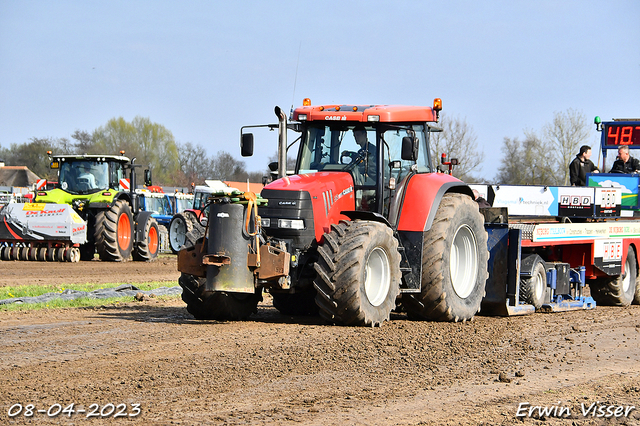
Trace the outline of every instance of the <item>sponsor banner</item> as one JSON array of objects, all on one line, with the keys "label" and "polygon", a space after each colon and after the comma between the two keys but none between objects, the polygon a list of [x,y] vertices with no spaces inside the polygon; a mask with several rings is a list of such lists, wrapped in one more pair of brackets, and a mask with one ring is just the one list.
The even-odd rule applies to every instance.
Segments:
[{"label": "sponsor banner", "polygon": [[636,222],[623,222],[618,221],[614,222],[586,223],[556,224],[536,224],[533,233],[533,242],[539,242],[566,241],[592,241],[596,239],[627,238],[640,238],[640,221]]},{"label": "sponsor banner", "polygon": [[492,207],[507,207],[509,215],[520,216],[605,217],[619,217],[622,198],[621,188],[567,187],[527,186],[501,185],[492,185],[495,196]]},{"label": "sponsor banner", "polygon": [[87,231],[86,222],[73,210],[72,206],[65,204],[25,203],[9,203],[0,210],[0,241],[68,241],[72,243],[84,244],[87,240]]}]

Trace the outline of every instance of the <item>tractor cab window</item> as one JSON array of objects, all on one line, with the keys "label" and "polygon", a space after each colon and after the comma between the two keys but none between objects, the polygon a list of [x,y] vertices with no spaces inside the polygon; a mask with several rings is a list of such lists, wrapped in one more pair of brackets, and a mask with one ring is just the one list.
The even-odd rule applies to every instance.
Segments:
[{"label": "tractor cab window", "polygon": [[[393,126],[383,130],[381,133],[381,140],[383,147],[383,192],[384,196],[382,214],[388,218],[392,198],[396,191],[404,186],[412,168],[415,165],[416,172],[421,173],[430,172],[430,159],[423,125],[407,125],[405,126]],[[414,162],[402,159],[402,142],[405,137],[416,138],[419,145],[418,154],[418,160]]]},{"label": "tractor cab window", "polygon": [[163,215],[167,215],[171,214],[171,210],[169,204],[169,200],[165,197],[157,197],[145,196],[145,210],[154,214]]},{"label": "tractor cab window", "polygon": [[85,160],[78,160],[76,161],[62,161],[59,172],[59,176],[60,188],[70,193],[79,194],[86,194],[98,192],[109,188],[109,176],[108,163]]},{"label": "tractor cab window", "polygon": [[191,209],[193,205],[193,199],[185,198],[176,198],[175,201],[176,209],[176,213],[179,213],[187,209]]},{"label": "tractor cab window", "polygon": [[123,163],[113,162],[111,169],[111,176],[110,180],[113,188],[118,188],[120,180],[126,178],[124,167]]},{"label": "tractor cab window", "polygon": [[298,173],[308,173],[322,171],[340,171],[350,173],[353,178],[357,210],[364,210],[377,211],[375,189],[378,175],[377,152],[378,139],[375,127],[351,123],[334,123],[329,125],[310,126],[302,136],[302,142]]}]

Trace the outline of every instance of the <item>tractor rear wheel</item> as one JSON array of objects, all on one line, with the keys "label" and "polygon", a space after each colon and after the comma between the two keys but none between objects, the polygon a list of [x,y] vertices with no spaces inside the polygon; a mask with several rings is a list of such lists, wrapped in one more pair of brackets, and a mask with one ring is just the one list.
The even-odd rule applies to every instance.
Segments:
[{"label": "tractor rear wheel", "polygon": [[159,242],[159,231],[157,221],[151,217],[146,220],[143,238],[142,240],[135,243],[133,254],[133,259],[137,261],[150,261],[156,258],[158,254],[160,245]]},{"label": "tractor rear wheel", "polygon": [[214,292],[205,290],[206,278],[198,278],[189,274],[182,273],[178,281],[183,290],[182,293],[182,299],[187,305],[187,311],[193,315],[197,320],[244,320],[257,311],[257,305],[262,300],[261,293],[261,289],[257,289],[255,293]]},{"label": "tractor rear wheel", "polygon": [[96,216],[96,223],[94,233],[96,246],[100,259],[104,261],[121,261],[126,260],[130,257],[133,246],[133,221],[130,206],[125,200],[117,200],[109,210],[99,212]]},{"label": "tractor rear wheel", "polygon": [[628,306],[634,301],[636,293],[636,282],[637,276],[636,255],[631,245],[628,249],[627,257],[625,263],[624,273],[615,277],[606,277],[597,279],[590,282],[591,295],[597,304],[613,306]]},{"label": "tractor rear wheel", "polygon": [[485,286],[488,276],[487,265],[489,254],[487,246],[487,234],[484,228],[484,217],[479,213],[478,204],[467,195],[453,193],[444,195],[436,213],[431,229],[425,233],[423,241],[422,280],[420,293],[407,293],[403,295],[403,305],[411,318],[441,321],[469,321],[478,312],[485,293]]},{"label": "tractor rear wheel", "polygon": [[324,241],[318,247],[319,258],[314,267],[317,273],[314,285],[317,291],[316,301],[321,316],[330,322],[342,325],[353,325],[376,326],[389,319],[391,311],[395,308],[401,277],[398,243],[389,227],[381,222],[357,221],[341,221],[338,225],[333,225],[330,233],[324,235]]}]

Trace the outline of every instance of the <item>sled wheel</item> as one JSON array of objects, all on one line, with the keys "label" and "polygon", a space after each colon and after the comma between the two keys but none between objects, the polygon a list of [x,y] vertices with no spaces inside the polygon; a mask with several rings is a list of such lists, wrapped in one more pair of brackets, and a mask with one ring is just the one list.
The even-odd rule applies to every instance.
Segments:
[{"label": "sled wheel", "polygon": [[544,302],[545,294],[547,285],[546,270],[542,259],[537,255],[533,255],[533,259],[531,260],[534,264],[531,277],[523,278],[520,281],[520,299],[523,303],[532,305],[538,310]]},{"label": "sled wheel", "polygon": [[46,259],[46,251],[47,251],[46,247],[40,247],[39,249],[38,247],[37,255],[36,257],[37,261],[45,261]]},{"label": "sled wheel", "polygon": [[56,249],[57,248],[49,247],[46,252],[46,261],[51,262],[55,261],[55,257]]},{"label": "sled wheel", "polygon": [[72,247],[65,250],[65,260],[72,263],[76,263],[79,262],[80,258],[80,252],[79,248],[75,247]]},{"label": "sled wheel", "polygon": [[389,319],[390,312],[394,309],[401,279],[398,243],[389,227],[379,222],[359,221],[343,221],[331,227],[331,232],[324,234],[323,241],[318,247],[319,258],[314,267],[317,273],[314,285],[317,291],[316,301],[321,316],[329,322],[344,325],[376,326]]},{"label": "sled wheel", "polygon": [[629,245],[625,262],[624,273],[615,277],[608,277],[600,278],[590,282],[591,295],[597,304],[615,306],[629,306],[634,300],[636,293],[637,267],[636,260],[636,256],[633,248]]},{"label": "sled wheel", "polygon": [[469,321],[478,312],[485,293],[485,284],[488,277],[487,264],[489,255],[487,245],[487,234],[484,228],[484,217],[479,213],[478,204],[467,195],[453,193],[444,195],[437,210],[431,229],[424,234],[423,245],[421,293],[405,293],[402,302],[409,316],[416,319],[428,319],[440,321]]},{"label": "sled wheel", "polygon": [[127,202],[123,200],[117,200],[109,210],[100,212],[96,215],[95,238],[95,242],[98,253],[101,260],[112,261],[121,261],[126,260],[130,257],[133,246],[132,231],[132,216],[130,208]]},{"label": "sled wheel", "polygon": [[182,295],[182,299],[187,305],[187,311],[193,315],[197,320],[245,320],[253,313],[257,312],[257,305],[262,299],[261,295],[257,289],[255,293],[239,293],[211,291],[205,291],[206,278],[198,278],[188,274],[182,273],[178,281],[183,290]]}]

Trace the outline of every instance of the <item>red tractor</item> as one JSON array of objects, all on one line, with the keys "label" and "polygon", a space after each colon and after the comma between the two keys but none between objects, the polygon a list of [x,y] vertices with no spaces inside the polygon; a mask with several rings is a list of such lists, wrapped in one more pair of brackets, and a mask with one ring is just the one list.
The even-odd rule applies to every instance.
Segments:
[{"label": "red tractor", "polygon": [[[441,130],[435,126],[442,103],[436,98],[433,107],[367,105],[334,105],[312,106],[308,100],[293,112],[293,122],[289,125],[283,111],[276,107],[279,124],[267,126],[279,128],[278,179],[264,187],[258,199],[247,192],[238,196],[214,197],[209,200],[209,230],[205,237],[178,253],[178,268],[182,273],[180,280],[187,308],[197,319],[244,319],[256,310],[264,289],[272,295],[274,306],[286,315],[318,314],[333,324],[375,326],[389,319],[391,312],[399,303],[411,318],[444,321],[467,321],[479,311],[487,278],[488,248],[484,221],[468,185],[449,175],[437,172],[429,151],[430,134]],[[295,175],[286,176],[287,130],[300,132]],[[241,134],[242,156],[253,155],[253,134]]]}]

